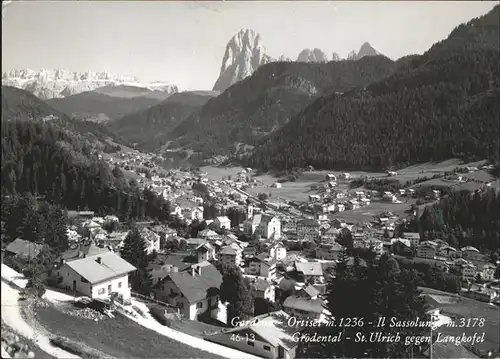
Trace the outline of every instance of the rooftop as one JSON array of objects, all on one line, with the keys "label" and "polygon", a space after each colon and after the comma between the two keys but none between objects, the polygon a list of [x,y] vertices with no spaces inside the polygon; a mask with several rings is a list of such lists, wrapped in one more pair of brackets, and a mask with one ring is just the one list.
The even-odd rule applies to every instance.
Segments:
[{"label": "rooftop", "polygon": [[92,284],[96,284],[121,275],[124,275],[136,270],[136,268],[116,254],[111,252],[101,254],[98,256],[93,256],[75,260],[65,264]]},{"label": "rooftop", "polygon": [[313,313],[321,314],[323,312],[323,308],[322,301],[318,299],[307,299],[295,296],[288,296],[283,303],[283,307],[295,309]]}]

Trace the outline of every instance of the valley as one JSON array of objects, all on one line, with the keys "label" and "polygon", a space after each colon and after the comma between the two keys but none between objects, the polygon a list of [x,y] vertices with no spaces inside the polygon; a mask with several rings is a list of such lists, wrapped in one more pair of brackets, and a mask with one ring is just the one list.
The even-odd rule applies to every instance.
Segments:
[{"label": "valley", "polygon": [[[7,67],[2,76],[1,236],[2,310],[2,357],[161,358],[446,358],[487,358],[500,356],[500,220],[500,4],[468,3],[406,4],[416,9],[404,12],[391,2],[359,4],[299,2],[277,3],[66,2],[55,8],[51,2],[6,2],[19,10],[5,26]],[[113,66],[118,72],[62,70],[60,64],[84,68]],[[405,323],[422,321],[427,325],[399,326],[384,325],[390,318]],[[350,339],[371,337],[374,331],[393,342]],[[440,340],[446,335],[464,338],[460,343]],[[275,20],[261,9],[278,9]],[[28,70],[29,66],[52,66],[56,69]],[[19,13],[31,10],[28,24]],[[37,29],[30,36],[19,28]],[[132,69],[142,76],[122,75]],[[302,340],[329,337],[336,341]]]}]

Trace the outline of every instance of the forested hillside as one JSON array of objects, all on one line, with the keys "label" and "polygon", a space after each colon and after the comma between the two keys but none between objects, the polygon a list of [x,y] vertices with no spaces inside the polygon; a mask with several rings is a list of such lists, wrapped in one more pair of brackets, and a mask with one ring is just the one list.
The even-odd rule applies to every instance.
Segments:
[{"label": "forested hillside", "polygon": [[11,121],[42,121],[49,122],[53,126],[71,134],[90,147],[103,150],[107,145],[107,140],[112,139],[115,143],[127,144],[123,139],[117,136],[102,125],[97,123],[82,120],[72,119],[65,114],[51,107],[44,101],[38,98],[29,92],[24,90],[6,86],[2,86],[2,122]]},{"label": "forested hillside", "polygon": [[312,104],[295,117],[285,127],[271,135],[253,154],[247,164],[264,169],[284,169],[312,165],[317,168],[352,168],[379,169],[453,157],[498,159],[499,134],[499,63],[500,59],[499,30],[500,7],[496,6],[489,14],[456,28],[447,39],[436,44],[421,56],[410,56],[399,62],[395,73],[362,89],[323,97]]},{"label": "forested hillside", "polygon": [[116,134],[123,137],[127,141],[131,143],[136,144],[137,148],[148,151],[153,151],[159,148],[166,143],[170,131],[183,120],[197,110],[214,96],[208,94],[192,92],[185,92],[183,93],[176,93],[161,103],[144,110],[129,114],[114,121],[108,122],[107,127]]},{"label": "forested hillside", "polygon": [[125,98],[121,98],[110,96],[93,91],[90,91],[63,98],[55,98],[46,101],[49,105],[70,116],[88,116],[96,118],[100,115],[104,115],[110,119],[116,119],[131,113],[145,109],[156,104],[160,103],[160,100],[145,97]]},{"label": "forested hillside", "polygon": [[211,100],[198,111],[186,119],[174,129],[170,148],[183,147],[211,155],[229,152],[234,155],[233,149],[239,144],[255,146],[269,133],[276,130],[286,123],[297,113],[319,96],[339,92],[347,91],[358,86],[363,87],[390,74],[394,67],[394,62],[384,56],[364,57],[358,61],[344,61],[325,63],[276,62],[263,65],[250,77],[232,86],[216,98]]},{"label": "forested hillside", "polygon": [[452,246],[456,248],[461,248],[467,246],[473,246],[477,248],[482,252],[489,251],[497,251],[500,246],[500,193],[493,189],[472,194],[468,191],[453,192],[436,204],[425,209],[419,221],[419,229],[427,239],[444,239]]},{"label": "forested hillside", "polygon": [[119,169],[111,170],[105,162],[99,160],[96,153],[76,139],[70,133],[61,130],[49,123],[35,121],[2,121],[2,152],[1,163],[2,185],[2,196],[28,192],[45,197],[49,202],[58,203],[70,209],[87,208],[103,214],[115,213],[125,220],[149,217],[164,220],[169,214],[168,203],[148,190],[142,191],[127,182]]}]

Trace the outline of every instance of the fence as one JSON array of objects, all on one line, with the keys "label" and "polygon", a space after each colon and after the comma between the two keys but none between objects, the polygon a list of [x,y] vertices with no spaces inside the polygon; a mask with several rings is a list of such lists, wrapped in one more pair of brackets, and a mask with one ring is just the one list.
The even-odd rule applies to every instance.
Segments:
[{"label": "fence", "polygon": [[180,309],[177,307],[161,301],[155,299],[135,292],[131,292],[131,295],[132,297],[141,299],[145,301],[151,302],[165,307],[173,309],[177,312],[175,313],[180,313]]}]

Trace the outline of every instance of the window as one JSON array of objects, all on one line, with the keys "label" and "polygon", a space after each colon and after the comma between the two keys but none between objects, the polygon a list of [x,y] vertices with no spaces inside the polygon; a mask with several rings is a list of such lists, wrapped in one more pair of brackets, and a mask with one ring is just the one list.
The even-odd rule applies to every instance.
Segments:
[{"label": "window", "polygon": [[122,286],[122,282],[118,282],[118,288],[121,288]]},{"label": "window", "polygon": [[103,288],[102,288],[98,290],[98,294],[101,295],[105,293],[105,289]]},{"label": "window", "polygon": [[81,275],[80,281],[83,283],[88,283],[88,281],[82,276]]},{"label": "window", "polygon": [[252,341],[247,341],[247,344],[250,346],[254,347],[254,342]]},{"label": "window", "polygon": [[198,302],[197,304],[197,308],[203,308],[203,302]]},{"label": "window", "polygon": [[264,345],[263,348],[265,350],[270,351],[270,346],[266,345]]},{"label": "window", "polygon": [[108,293],[110,293],[112,288],[111,284],[110,286],[109,284],[108,286],[107,290],[108,288]]}]

